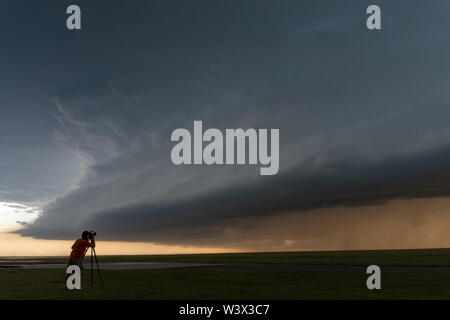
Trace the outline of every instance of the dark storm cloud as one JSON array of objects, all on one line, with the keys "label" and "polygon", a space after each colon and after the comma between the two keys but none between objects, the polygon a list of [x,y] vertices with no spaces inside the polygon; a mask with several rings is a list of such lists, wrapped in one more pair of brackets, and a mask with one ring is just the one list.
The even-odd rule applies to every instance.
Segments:
[{"label": "dark storm cloud", "polygon": [[[299,211],[338,206],[380,205],[389,200],[401,198],[423,198],[450,195],[450,147],[435,152],[388,160],[372,165],[358,165],[358,158],[353,163],[339,162],[328,165],[326,169],[314,170],[314,158],[309,159],[299,166],[280,175],[245,185],[234,186],[180,201],[132,205],[104,211],[88,216],[77,224],[47,233],[49,221],[44,218],[18,233],[25,235],[32,235],[45,238],[71,238],[67,236],[86,226],[97,226],[105,240],[152,241],[167,243],[175,243],[182,241],[186,244],[198,244],[199,237],[213,237],[224,231],[228,221],[239,218],[268,216],[293,211]],[[223,221],[223,227],[218,230],[216,225]],[[203,234],[193,233],[192,230],[202,230]],[[212,224],[215,228],[207,229]]]},{"label": "dark storm cloud", "polygon": [[16,221],[16,223],[22,226],[26,227],[30,225],[29,223],[22,221]]},{"label": "dark storm cloud", "polygon": [[[79,233],[79,229],[95,229],[108,239],[203,243],[215,233],[223,231],[228,220],[247,217],[261,217],[289,211],[338,206],[352,206],[383,203],[389,199],[448,195],[448,164],[450,83],[448,2],[391,1],[378,3],[382,7],[383,31],[371,32],[365,28],[365,8],[370,4],[359,1],[195,1],[144,1],[129,5],[119,2],[79,1],[85,20],[81,32],[67,32],[64,23],[65,2],[3,2],[0,33],[8,50],[0,51],[1,74],[0,78],[1,104],[9,110],[0,120],[1,161],[0,200],[45,202],[42,213],[32,224],[23,226],[17,233],[42,238],[65,239]],[[203,120],[205,127],[226,128],[280,128],[280,173],[273,177],[260,177],[256,167],[175,167],[170,161],[170,132],[179,127],[191,128],[193,120]],[[14,20],[17,16],[30,17],[25,25]]]}]

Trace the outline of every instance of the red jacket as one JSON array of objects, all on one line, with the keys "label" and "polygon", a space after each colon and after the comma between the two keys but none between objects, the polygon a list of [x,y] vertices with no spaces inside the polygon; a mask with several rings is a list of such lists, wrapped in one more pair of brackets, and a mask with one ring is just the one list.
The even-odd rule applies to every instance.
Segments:
[{"label": "red jacket", "polygon": [[72,250],[70,256],[71,259],[83,259],[86,253],[88,248],[91,247],[91,243],[87,240],[81,239],[77,239],[74,244],[73,243]]}]

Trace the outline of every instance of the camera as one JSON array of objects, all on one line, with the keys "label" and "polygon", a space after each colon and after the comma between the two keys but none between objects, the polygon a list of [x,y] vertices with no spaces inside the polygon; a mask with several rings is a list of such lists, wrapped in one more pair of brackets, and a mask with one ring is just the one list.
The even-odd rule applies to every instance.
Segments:
[{"label": "camera", "polygon": [[88,238],[89,240],[93,240],[93,236],[95,236],[98,234],[94,231],[90,231],[89,234]]}]

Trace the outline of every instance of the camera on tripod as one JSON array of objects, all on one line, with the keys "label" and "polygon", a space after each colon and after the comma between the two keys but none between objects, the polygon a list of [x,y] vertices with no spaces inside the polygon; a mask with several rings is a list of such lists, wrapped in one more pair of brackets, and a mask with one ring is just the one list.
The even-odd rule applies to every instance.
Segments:
[{"label": "camera on tripod", "polygon": [[95,236],[98,234],[94,231],[90,231],[88,237],[89,240],[94,240],[94,236]]},{"label": "camera on tripod", "polygon": [[95,231],[89,231],[88,238],[91,242],[91,247],[90,245],[91,253],[91,257],[90,262],[91,268],[91,288],[93,288],[94,279],[93,272],[94,267],[93,262],[94,264],[94,257],[97,268],[98,272],[98,275],[100,279],[102,287],[104,290],[104,285],[97,256],[95,249],[95,244],[94,239],[97,234]]}]

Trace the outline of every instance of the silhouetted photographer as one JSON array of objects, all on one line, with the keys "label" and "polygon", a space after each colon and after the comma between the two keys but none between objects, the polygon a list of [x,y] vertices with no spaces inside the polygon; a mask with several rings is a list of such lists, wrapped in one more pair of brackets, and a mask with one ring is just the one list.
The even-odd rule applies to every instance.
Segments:
[{"label": "silhouetted photographer", "polygon": [[[83,231],[80,239],[77,239],[71,248],[72,249],[67,266],[73,265],[77,265],[81,271],[84,269],[83,264],[83,260],[89,248],[95,248],[95,240],[96,232],[90,231]],[[66,288],[66,282],[69,275],[68,273],[64,280],[64,288]]]}]

